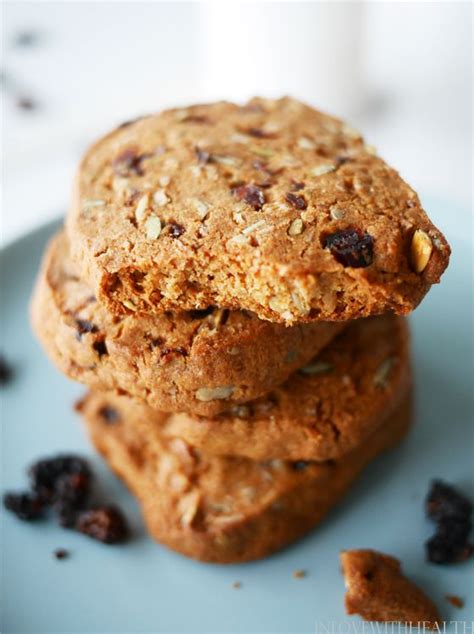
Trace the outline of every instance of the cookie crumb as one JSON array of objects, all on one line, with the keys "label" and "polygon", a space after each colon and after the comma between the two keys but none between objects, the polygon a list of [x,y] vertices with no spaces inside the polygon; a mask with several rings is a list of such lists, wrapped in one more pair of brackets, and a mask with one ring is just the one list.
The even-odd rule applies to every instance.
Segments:
[{"label": "cookie crumb", "polygon": [[235,589],[239,589],[243,586],[242,585],[240,581],[235,581],[234,583],[233,581],[232,587]]},{"label": "cookie crumb", "polygon": [[446,600],[452,605],[458,609],[462,609],[464,606],[464,600],[459,597],[455,595],[445,595]]},{"label": "cookie crumb", "polygon": [[68,558],[70,554],[69,551],[63,548],[57,548],[57,549],[53,551],[53,554],[56,559],[61,560]]},{"label": "cookie crumb", "polygon": [[300,570],[295,570],[293,573],[293,577],[297,579],[299,579],[303,578],[307,576],[307,572],[305,570],[299,569]]},{"label": "cookie crumb", "polygon": [[437,608],[428,596],[417,586],[403,574],[400,562],[392,556],[372,550],[344,550],[340,556],[346,587],[345,605],[347,614],[359,614],[365,621],[390,622],[397,622],[405,625],[416,625],[422,622],[426,629],[439,629],[442,620]]}]

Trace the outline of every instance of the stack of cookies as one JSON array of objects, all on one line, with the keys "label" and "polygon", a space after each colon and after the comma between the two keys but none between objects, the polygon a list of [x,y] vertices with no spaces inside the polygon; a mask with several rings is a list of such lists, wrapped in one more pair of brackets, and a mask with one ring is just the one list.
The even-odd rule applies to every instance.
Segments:
[{"label": "stack of cookies", "polygon": [[244,106],[222,103],[172,110],[124,124],[91,147],[80,165],[66,226],[49,244],[33,297],[33,326],[51,359],[64,373],[92,389],[79,406],[94,445],[140,500],[149,531],[157,540],[186,555],[205,561],[234,562],[261,558],[306,533],[338,502],[368,462],[401,439],[410,425],[411,387],[408,330],[404,315],[414,309],[447,266],[450,247],[422,210],[416,193],[348,126],[293,99],[255,99]]}]

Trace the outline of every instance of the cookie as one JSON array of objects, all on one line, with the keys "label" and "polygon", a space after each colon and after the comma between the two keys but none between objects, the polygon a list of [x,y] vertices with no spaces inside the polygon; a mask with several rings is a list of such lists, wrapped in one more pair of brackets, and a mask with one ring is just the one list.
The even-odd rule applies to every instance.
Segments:
[{"label": "cookie", "polygon": [[217,306],[233,310],[248,309],[264,319],[288,324],[316,320],[347,320],[391,311],[404,315],[416,307],[432,284],[438,282],[448,263],[450,250],[442,234],[428,219],[415,192],[350,127],[291,98],[275,100],[255,99],[243,107],[225,102],[167,111],[125,124],[96,143],[86,154],[79,167],[72,204],[67,223],[73,254],[98,298],[115,313],[179,311]]},{"label": "cookie", "polygon": [[35,331],[55,364],[68,376],[98,390],[113,390],[129,394],[162,411],[182,411],[211,416],[262,395],[281,383],[295,370],[310,361],[342,328],[343,324],[321,322],[290,327],[261,320],[247,311],[209,310],[155,315],[137,314],[114,316],[96,300],[91,290],[79,277],[77,267],[70,259],[66,236],[61,232],[52,241],[47,250],[32,301],[32,318]]},{"label": "cookie", "polygon": [[256,460],[276,458],[286,460],[325,460],[338,458],[365,441],[376,429],[386,412],[392,411],[406,394],[411,385],[408,332],[405,319],[388,315],[354,322],[343,331],[319,356],[317,360],[291,376],[287,382],[259,399],[236,407],[232,413],[219,415],[213,418],[193,416],[180,413],[166,415],[145,407],[140,407],[131,399],[111,394],[110,403],[126,412],[127,418],[136,421],[142,418],[153,421],[159,433],[169,437],[179,437],[209,454],[220,455],[240,455]]},{"label": "cookie", "polygon": [[180,553],[202,561],[221,563],[243,562],[264,557],[302,536],[315,526],[341,498],[361,471],[376,455],[397,443],[405,434],[410,422],[410,400],[408,396],[364,444],[340,460],[306,464],[277,461],[258,462],[234,457],[208,457],[179,439],[164,439],[157,434],[154,422],[146,418],[130,421],[124,411],[112,409],[107,398],[100,394],[91,394],[79,405],[94,444],[111,467],[127,484],[140,501],[148,529],[153,538]]},{"label": "cookie", "polygon": [[439,630],[442,620],[437,608],[421,589],[403,575],[399,561],[393,557],[373,550],[351,550],[342,552],[340,557],[347,590],[345,601],[346,610],[348,614],[357,614],[367,621],[402,623],[406,625],[410,625]]}]

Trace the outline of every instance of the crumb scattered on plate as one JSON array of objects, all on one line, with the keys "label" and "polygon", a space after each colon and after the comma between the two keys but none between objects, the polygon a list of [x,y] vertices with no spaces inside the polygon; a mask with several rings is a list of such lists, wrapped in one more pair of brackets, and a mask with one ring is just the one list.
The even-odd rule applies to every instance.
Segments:
[{"label": "crumb scattered on plate", "polygon": [[462,609],[464,606],[464,600],[461,598],[455,595],[445,595],[446,600],[452,605],[458,609]]},{"label": "crumb scattered on plate", "polygon": [[293,573],[293,577],[299,579],[306,577],[307,573],[305,570],[295,570]]}]

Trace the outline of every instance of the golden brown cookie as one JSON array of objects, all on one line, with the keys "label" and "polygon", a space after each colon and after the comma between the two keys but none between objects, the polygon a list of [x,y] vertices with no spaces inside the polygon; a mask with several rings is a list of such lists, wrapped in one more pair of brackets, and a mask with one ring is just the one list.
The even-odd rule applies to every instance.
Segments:
[{"label": "golden brown cookie", "polygon": [[210,416],[260,396],[281,383],[297,368],[309,362],[342,328],[343,324],[320,322],[290,327],[261,320],[251,313],[215,309],[155,315],[137,314],[114,316],[96,300],[91,290],[79,277],[76,265],[71,261],[66,237],[62,232],[54,238],[47,250],[32,302],[32,318],[35,331],[52,360],[68,376],[98,390],[113,390],[129,394],[162,411],[184,411]]},{"label": "golden brown cookie", "polygon": [[140,407],[132,399],[114,395],[109,396],[110,404],[125,411],[128,419],[135,421],[144,418],[154,422],[159,433],[172,437],[179,437],[209,454],[220,455],[240,455],[256,460],[276,458],[287,460],[325,460],[337,458],[364,442],[375,430],[386,413],[395,408],[411,386],[411,375],[407,324],[404,318],[388,315],[359,321],[351,324],[320,354],[317,360],[291,376],[287,382],[255,401],[235,407],[232,413],[219,415],[213,418],[179,413],[165,415],[144,406]]},{"label": "golden brown cookie", "polygon": [[348,614],[359,614],[365,621],[395,622],[432,629],[438,629],[442,622],[438,609],[422,590],[404,576],[401,570],[400,562],[393,557],[373,550],[351,550],[342,552],[340,557],[347,590],[345,601],[346,610]]},{"label": "golden brown cookie", "polygon": [[223,563],[243,562],[264,557],[303,535],[316,525],[341,498],[361,471],[376,455],[397,443],[405,434],[410,422],[411,409],[409,397],[379,425],[379,429],[361,446],[340,460],[306,464],[271,461],[260,463],[241,458],[208,457],[179,439],[163,439],[156,432],[154,421],[144,418],[131,422],[120,409],[111,409],[107,398],[100,394],[90,394],[79,406],[95,445],[115,472],[124,480],[140,501],[149,532],[159,542],[190,557],[204,561]]},{"label": "golden brown cookie", "polygon": [[68,224],[73,254],[98,298],[115,313],[179,311],[204,308],[213,305],[234,310],[247,309],[268,320],[287,323],[316,320],[345,320],[393,311],[402,315],[412,311],[448,265],[450,249],[441,233],[428,219],[415,192],[348,125],[290,98],[276,100],[254,99],[244,107],[224,102],[166,111],[122,126],[96,143],[87,153],[79,168]]}]

